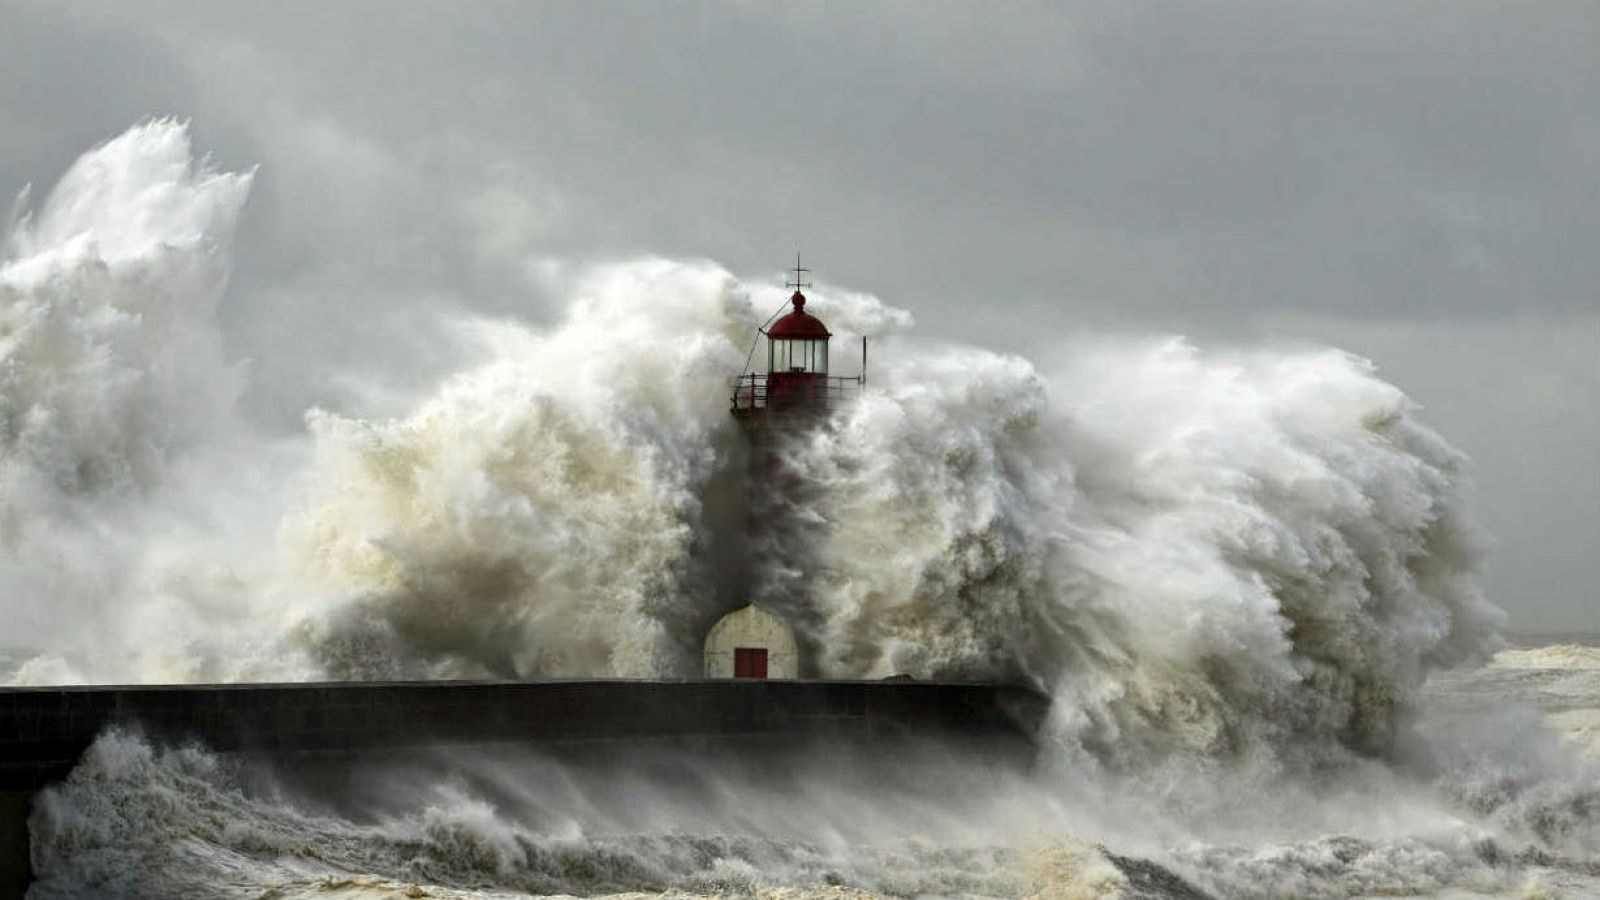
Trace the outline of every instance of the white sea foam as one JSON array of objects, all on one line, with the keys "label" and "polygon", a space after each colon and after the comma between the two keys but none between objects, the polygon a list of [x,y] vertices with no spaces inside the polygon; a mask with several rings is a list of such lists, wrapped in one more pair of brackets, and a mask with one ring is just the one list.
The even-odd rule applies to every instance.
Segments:
[{"label": "white sea foam", "polygon": [[[240,583],[262,565],[258,536],[249,533],[275,492],[252,493],[253,476],[277,462],[275,448],[252,439],[233,411],[246,371],[225,358],[213,316],[228,279],[232,239],[253,176],[217,172],[193,157],[186,127],[171,121],[155,121],[135,128],[78,159],[36,211],[13,223],[0,264],[0,596],[0,622],[8,642],[43,650],[14,675],[25,682],[118,679],[191,680],[245,675],[262,615]],[[187,638],[209,632],[217,639],[208,647]]]},{"label": "white sea foam", "polygon": [[[374,763],[337,799],[276,783],[268,773],[194,749],[159,749],[129,735],[102,737],[69,779],[41,794],[32,819],[37,897],[398,896],[462,897],[639,895],[849,897],[926,895],[1161,898],[1328,898],[1362,896],[1582,897],[1600,886],[1592,871],[1594,783],[1517,782],[1535,770],[1483,772],[1476,782],[1466,767],[1436,786],[1401,777],[1382,790],[1358,782],[1299,794],[1290,804],[1259,796],[1253,827],[1173,839],[1161,819],[1128,830],[1104,808],[1084,808],[1085,796],[1053,779],[996,772],[969,758],[931,752],[790,759],[780,780],[767,768],[741,769],[740,761],[637,748],[626,766],[582,766],[509,750]],[[1315,821],[1296,825],[1276,817],[1296,809]],[[1440,786],[1460,792],[1451,804]]]},{"label": "white sea foam", "polygon": [[1497,668],[1518,669],[1600,669],[1600,648],[1575,644],[1562,644],[1544,647],[1514,650],[1503,650],[1495,655],[1491,664]]},{"label": "white sea foam", "polygon": [[[896,759],[817,760],[815,773],[795,772],[795,781],[816,785],[814,793],[792,794],[783,781],[731,764],[697,769],[669,750],[656,760],[673,779],[649,776],[650,752],[640,752],[631,772],[587,771],[524,753],[414,760],[369,770],[362,777],[385,798],[366,824],[304,811],[260,787],[264,777],[194,749],[159,750],[132,736],[111,733],[100,740],[66,782],[43,793],[33,813],[34,861],[42,877],[34,896],[132,895],[136,896],[301,895],[333,888],[357,896],[403,890],[407,882],[447,896],[681,891],[698,894],[744,894],[794,887],[811,894],[1017,894],[1033,883],[1117,885],[1126,881],[1094,848],[1061,841],[1017,851],[994,843],[995,836],[1037,827],[1045,812],[999,825],[992,813],[1017,804],[1022,785],[972,766],[909,753]],[[471,786],[457,782],[463,773],[475,776]],[[931,783],[957,788],[932,792]]]},{"label": "white sea foam", "polygon": [[[1598,705],[1578,649],[1529,651],[1457,675],[1439,669],[1488,658],[1501,615],[1478,593],[1479,540],[1463,509],[1467,465],[1365,361],[1337,351],[1208,350],[1179,339],[1083,339],[1040,361],[916,340],[909,315],[868,296],[822,288],[811,304],[844,343],[865,332],[881,340],[869,389],[824,428],[784,449],[786,467],[806,484],[786,568],[762,555],[754,583],[794,621],[823,675],[1025,678],[1056,700],[1037,782],[996,786],[974,821],[918,804],[876,819],[899,795],[831,792],[820,774],[790,828],[709,837],[707,797],[677,794],[629,828],[572,812],[559,828],[420,781],[416,807],[370,823],[251,792],[212,756],[109,737],[37,813],[41,896],[76,896],[96,885],[162,896],[331,892],[380,895],[418,880],[437,893],[647,890],[1128,895],[1172,872],[1222,897],[1478,892],[1517,896],[1586,877],[1598,855],[1594,769],[1531,714],[1479,710],[1481,697],[1526,691],[1541,671],[1549,716],[1583,716]],[[734,603],[726,573],[745,556],[724,510],[741,502],[745,464],[725,396],[755,325],[783,299],[775,287],[744,284],[713,263],[651,259],[595,266],[574,281],[566,315],[549,326],[474,321],[458,325],[483,356],[391,421],[310,410],[305,438],[266,449],[233,408],[245,373],[227,360],[212,316],[226,283],[229,248],[250,180],[194,162],[183,125],[154,121],[87,154],[10,238],[0,278],[0,586],[7,624],[39,651],[13,677],[20,681],[692,674],[703,629]],[[912,843],[845,852],[834,819],[911,835]],[[632,872],[611,881],[572,872]]]}]

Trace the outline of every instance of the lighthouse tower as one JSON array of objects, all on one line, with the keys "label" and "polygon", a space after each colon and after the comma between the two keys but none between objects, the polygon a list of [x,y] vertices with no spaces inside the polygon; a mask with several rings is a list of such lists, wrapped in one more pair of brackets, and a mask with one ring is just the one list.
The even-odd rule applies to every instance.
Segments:
[{"label": "lighthouse tower", "polygon": [[730,410],[747,439],[750,457],[744,538],[749,553],[739,591],[747,605],[730,613],[713,628],[705,644],[705,674],[709,677],[766,678],[798,677],[806,672],[811,649],[792,632],[792,619],[804,613],[808,566],[805,561],[813,530],[808,518],[794,514],[806,506],[806,487],[801,477],[783,464],[783,446],[823,424],[828,414],[855,397],[864,383],[866,343],[862,344],[862,374],[843,378],[829,374],[831,332],[821,320],[807,311],[805,269],[797,258],[788,302],[758,331],[757,344],[751,347],[751,361],[765,360],[765,371],[747,371],[734,379]]}]

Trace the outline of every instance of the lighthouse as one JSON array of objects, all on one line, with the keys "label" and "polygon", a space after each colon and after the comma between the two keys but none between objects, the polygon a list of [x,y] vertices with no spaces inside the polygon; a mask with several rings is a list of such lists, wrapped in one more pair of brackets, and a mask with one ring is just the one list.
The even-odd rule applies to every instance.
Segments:
[{"label": "lighthouse", "polygon": [[[807,670],[808,647],[795,637],[791,619],[803,612],[810,568],[805,558],[816,526],[802,523],[807,491],[802,478],[783,464],[785,445],[826,424],[829,415],[854,399],[865,382],[866,340],[862,338],[862,369],[859,375],[843,377],[830,374],[830,342],[833,336],[823,321],[807,310],[805,269],[798,258],[786,287],[793,290],[787,302],[759,329],[744,371],[733,380],[730,408],[747,442],[749,457],[745,536],[751,555],[745,572],[763,574],[760,579],[741,578],[744,604],[714,625],[705,643],[705,676],[715,678],[795,678]],[[764,362],[764,371],[750,371],[751,363]]]}]

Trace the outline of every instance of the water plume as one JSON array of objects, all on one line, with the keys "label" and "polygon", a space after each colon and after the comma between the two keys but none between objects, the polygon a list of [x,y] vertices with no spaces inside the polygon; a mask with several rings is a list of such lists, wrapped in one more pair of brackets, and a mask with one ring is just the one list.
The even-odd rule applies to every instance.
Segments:
[{"label": "water plume", "polygon": [[751,313],[729,276],[714,266],[657,262],[602,271],[584,283],[566,319],[546,332],[504,323],[478,326],[494,361],[452,378],[405,419],[373,423],[316,412],[309,418],[315,449],[303,503],[285,524],[283,539],[314,577],[340,594],[336,617],[311,620],[303,631],[334,674],[661,675],[694,674],[701,628],[709,625],[703,610],[714,602],[703,498],[730,453],[725,391]]},{"label": "water plume", "polygon": [[1464,512],[1465,459],[1412,417],[1412,404],[1364,361],[1336,351],[1206,353],[1181,340],[1105,342],[1077,347],[1048,375],[1024,360],[966,348],[885,357],[874,392],[792,455],[791,463],[816,490],[823,575],[811,597],[829,673],[864,677],[894,673],[1029,678],[1057,695],[1060,725],[1112,755],[1183,748],[1208,756],[1339,745],[1374,751],[1387,746],[1411,697],[1429,669],[1483,656],[1500,618],[1476,587],[1481,541]]},{"label": "water plume", "polygon": [[[389,420],[312,408],[303,436],[264,443],[236,407],[249,371],[229,359],[215,317],[251,175],[221,173],[195,157],[183,124],[156,120],[85,154],[34,212],[14,216],[0,281],[0,617],[27,657],[13,681],[165,681],[484,676],[694,676],[704,630],[728,610],[756,598],[789,615],[817,676],[1024,679],[1055,700],[1035,779],[988,786],[979,823],[907,801],[907,817],[873,818],[894,792],[829,793],[786,830],[763,826],[751,837],[681,833],[708,803],[730,828],[742,821],[707,768],[693,771],[698,789],[662,801],[654,832],[615,833],[639,809],[574,811],[562,824],[504,812],[505,793],[443,797],[447,780],[411,779],[424,807],[364,821],[249,792],[216,757],[108,736],[40,814],[41,895],[70,895],[87,884],[128,884],[169,846],[169,895],[203,895],[230,872],[256,893],[382,895],[422,880],[442,893],[640,889],[743,894],[788,890],[1182,897],[1320,896],[1469,889],[1528,895],[1586,877],[1598,848],[1593,767],[1527,719],[1445,725],[1427,719],[1442,670],[1488,658],[1502,617],[1477,588],[1483,543],[1467,513],[1471,467],[1367,361],[1332,349],[1213,349],[1175,338],[1080,338],[1034,360],[917,338],[908,312],[825,284],[810,299],[842,348],[867,333],[880,344],[861,398],[781,448],[784,475],[803,483],[775,534],[748,535],[749,460],[726,400],[755,328],[785,297],[775,284],[744,282],[711,261],[633,260],[580,267],[556,322],[486,321],[463,314],[449,327],[478,357]],[[1588,651],[1566,647],[1460,676],[1589,688]],[[911,843],[856,852],[825,822],[829,815],[908,830]],[[947,792],[982,766],[923,772]],[[539,769],[530,782],[557,794],[565,774]],[[824,792],[830,771],[790,792]]]},{"label": "water plume", "polygon": [[[0,386],[0,511],[13,596],[155,618],[179,637],[152,636],[147,653],[101,663],[100,678],[300,676],[692,675],[702,632],[721,612],[746,602],[733,568],[785,569],[789,586],[766,600],[790,613],[820,675],[1027,678],[1056,696],[1062,739],[1105,758],[1146,752],[1281,756],[1328,745],[1382,752],[1426,671],[1483,654],[1499,619],[1475,587],[1480,549],[1463,509],[1466,460],[1414,418],[1414,406],[1366,362],[1333,350],[1208,352],[1180,340],[1106,340],[1069,346],[1042,364],[969,347],[929,345],[910,336],[910,316],[870,296],[822,287],[812,304],[847,347],[860,332],[887,340],[862,398],[786,449],[785,469],[806,486],[806,502],[791,512],[806,565],[746,551],[737,534],[747,463],[725,399],[755,326],[782,297],[775,287],[743,284],[714,263],[651,259],[594,266],[571,282],[566,313],[548,326],[471,319],[456,325],[484,360],[447,379],[403,417],[374,421],[311,409],[301,462],[253,505],[220,538],[276,532],[271,552],[241,541],[217,554],[191,498],[227,492],[202,470],[257,465],[233,406],[244,372],[224,358],[213,314],[227,279],[229,245],[251,180],[195,162],[184,125],[158,120],[87,153],[13,233],[3,274],[6,378]],[[229,609],[255,664],[217,665],[232,649],[183,620],[206,608]],[[753,571],[754,594],[784,579]]]},{"label": "water plume", "polygon": [[[21,198],[0,265],[0,559],[0,591],[7,599],[0,614],[12,642],[56,652],[53,640],[108,624],[129,626],[118,637],[141,632],[130,607],[156,595],[182,590],[188,538],[181,481],[207,464],[209,450],[240,437],[232,409],[246,373],[225,359],[213,316],[228,280],[232,239],[253,176],[218,172],[194,156],[185,125],[159,119],[136,127],[78,159],[34,212]],[[36,670],[76,678],[82,674],[58,655],[36,662]],[[129,654],[127,645],[84,653]]]}]

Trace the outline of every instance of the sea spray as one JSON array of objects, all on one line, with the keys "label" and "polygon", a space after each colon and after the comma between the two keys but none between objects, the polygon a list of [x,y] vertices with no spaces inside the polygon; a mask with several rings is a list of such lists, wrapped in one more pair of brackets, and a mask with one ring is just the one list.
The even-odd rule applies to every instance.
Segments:
[{"label": "sea spray", "polygon": [[[404,418],[370,422],[313,409],[304,464],[276,490],[276,551],[241,543],[220,554],[183,552],[183,541],[215,523],[186,521],[181,497],[222,490],[194,474],[195,460],[250,465],[231,403],[238,372],[222,358],[212,314],[226,278],[228,245],[249,181],[194,164],[183,126],[156,121],[88,153],[12,236],[7,286],[5,498],[12,596],[41,607],[73,594],[130,620],[161,623],[134,651],[85,653],[69,615],[57,653],[94,658],[95,678],[662,675],[694,673],[700,633],[723,610],[759,598],[789,612],[822,675],[1027,678],[1056,695],[1061,739],[1103,760],[1142,753],[1284,757],[1331,747],[1383,751],[1426,670],[1482,654],[1498,620],[1475,588],[1478,548],[1461,509],[1465,460],[1412,418],[1410,402],[1362,361],[1334,351],[1209,353],[1177,340],[1081,344],[1047,367],[969,347],[924,345],[903,336],[910,317],[864,295],[818,290],[812,304],[846,342],[859,332],[893,336],[860,399],[786,451],[785,470],[806,486],[805,502],[784,517],[801,532],[779,552],[753,552],[752,598],[716,575],[748,559],[730,531],[708,528],[708,497],[739,503],[740,437],[726,410],[727,385],[775,291],[745,288],[715,264],[649,260],[596,267],[574,283],[566,316],[545,329],[507,321],[466,324],[487,360],[447,380]],[[234,618],[223,634],[190,625],[213,609]]]},{"label": "sea spray", "polygon": [[[4,502],[11,596],[38,607],[69,600],[56,653],[92,660],[98,678],[641,675],[693,674],[702,630],[725,609],[759,598],[789,612],[821,675],[1027,678],[1057,696],[1058,738],[1098,759],[1249,756],[1287,761],[1337,748],[1383,752],[1427,670],[1483,654],[1498,618],[1475,588],[1479,551],[1462,509],[1464,459],[1413,419],[1410,402],[1363,361],[1335,351],[1213,353],[1176,340],[1082,343],[1048,366],[968,347],[923,345],[904,336],[910,317],[864,295],[818,290],[812,304],[846,342],[857,332],[894,335],[861,398],[785,450],[785,473],[806,486],[784,553],[753,553],[752,598],[716,578],[746,549],[709,525],[708,498],[740,502],[740,437],[726,410],[727,385],[775,291],[746,288],[713,263],[652,260],[597,266],[574,283],[566,315],[544,329],[507,321],[467,324],[487,361],[448,379],[407,416],[379,422],[311,410],[305,462],[251,526],[278,532],[274,551],[241,542],[218,554],[181,498],[224,490],[196,474],[197,460],[252,466],[231,404],[238,372],[223,359],[212,315],[226,278],[228,245],[250,180],[194,164],[183,126],[155,121],[86,155],[13,235],[6,270]],[[121,621],[157,623],[136,647],[117,651],[102,633],[86,654],[74,617],[109,608]],[[234,621],[220,632],[192,624],[222,615]]]},{"label": "sea spray", "polygon": [[[1485,740],[1473,728],[1406,730],[1428,673],[1485,656],[1500,618],[1476,589],[1481,543],[1463,510],[1469,467],[1365,361],[1333,350],[1218,352],[1175,339],[1079,341],[1037,361],[915,339],[906,312],[823,285],[811,303],[844,345],[863,332],[885,340],[860,400],[782,450],[784,471],[807,485],[789,520],[792,556],[740,546],[728,511],[745,496],[741,437],[725,406],[754,329],[783,299],[776,287],[744,284],[713,263],[649,259],[592,266],[572,284],[566,314],[550,325],[472,320],[460,326],[482,357],[390,420],[311,410],[305,436],[269,449],[234,409],[245,371],[227,359],[214,319],[249,178],[196,163],[181,124],[153,121],[87,154],[10,237],[0,283],[0,577],[8,625],[37,651],[17,680],[169,681],[399,677],[694,674],[702,631],[743,597],[729,567],[756,560],[749,582],[794,621],[820,675],[1027,679],[1056,699],[1038,782],[1000,790],[967,831],[921,827],[960,819],[922,807],[878,821],[868,813],[900,795],[826,792],[831,771],[790,792],[822,797],[790,830],[702,840],[684,813],[726,793],[712,781],[656,810],[657,830],[597,834],[583,814],[548,832],[489,798],[441,799],[442,782],[408,779],[422,806],[378,822],[309,813],[243,789],[217,761],[111,737],[40,813],[39,870],[60,897],[91,885],[175,884],[199,896],[227,877],[255,892],[350,879],[534,890],[676,889],[710,893],[838,883],[891,893],[1020,893],[1017,822],[1053,836],[1083,834],[1229,897],[1279,897],[1278,882],[1314,896],[1356,891],[1515,890],[1531,867],[1559,883],[1581,876],[1595,855],[1594,770],[1528,726],[1527,741]],[[833,852],[831,817],[908,829],[925,843],[860,858]],[[1054,864],[1133,896],[1133,867],[1073,849]],[[94,813],[144,804],[172,814],[147,829]],[[608,881],[576,879],[549,861],[639,873]]]},{"label": "sea spray", "polygon": [[[1029,837],[1051,821],[1049,809],[1029,809],[1027,784],[1019,776],[931,746],[904,747],[896,754],[834,753],[825,745],[774,750],[781,767],[767,759],[647,746],[614,749],[604,764],[586,764],[583,750],[560,759],[523,748],[467,748],[374,761],[352,775],[338,802],[358,814],[330,816],[327,792],[251,762],[222,758],[194,748],[157,747],[131,734],[103,735],[68,779],[40,794],[31,823],[39,896],[252,896],[362,878],[370,886],[420,884],[427,890],[591,895],[630,891],[744,895],[795,888],[821,896],[847,889],[866,895],[1017,895],[1033,882],[1117,884],[1117,874],[1088,846],[1043,845]],[[1039,853],[1053,857],[1049,870],[1039,872]]]},{"label": "sea spray", "polygon": [[[972,348],[921,344],[904,336],[910,317],[868,296],[821,289],[812,304],[845,343],[862,331],[891,336],[863,396],[785,454],[809,499],[795,514],[815,566],[785,600],[822,673],[841,676],[1026,677],[1057,694],[1081,744],[1216,754],[1305,742],[1381,750],[1425,671],[1482,653],[1498,620],[1475,586],[1478,551],[1461,507],[1464,459],[1413,419],[1410,403],[1362,361],[1334,351],[1209,353],[1179,341],[1111,341],[1079,346],[1047,366]],[[777,292],[744,286],[713,263],[652,260],[598,266],[574,282],[566,315],[544,329],[506,321],[463,325],[486,356],[394,421],[367,421],[311,410],[306,461],[278,490],[283,513],[270,563],[220,575],[257,627],[251,640],[278,644],[304,675],[670,675],[694,672],[699,632],[721,611],[744,600],[715,590],[716,573],[735,552],[706,522],[712,485],[741,475],[740,438],[726,410],[727,383]],[[220,455],[236,425],[237,370],[223,359],[212,314],[226,278],[228,245],[250,180],[194,164],[182,125],[155,121],[86,155],[12,237],[4,315],[9,316],[5,512],[16,534],[60,523],[79,542],[101,539],[114,513],[173,515],[172,495],[198,491],[184,458]],[[87,571],[132,611],[163,603],[181,620],[186,600],[138,595],[149,581],[63,560],[14,595],[43,601]],[[125,537],[128,570],[147,572],[153,546]],[[8,579],[36,572],[14,539]],[[138,654],[105,674],[141,681]],[[201,658],[225,651],[185,634]],[[219,602],[191,579],[192,604]],[[186,561],[165,551],[164,572]]]},{"label": "sea spray", "polygon": [[1336,795],[1303,809],[1331,831],[1271,820],[1277,805],[1261,803],[1255,831],[1169,839],[1159,819],[1125,832],[1107,813],[1064,801],[1059,785],[925,745],[886,754],[830,754],[828,746],[790,748],[781,760],[641,746],[617,749],[602,762],[583,752],[549,756],[522,748],[462,748],[370,761],[331,797],[316,778],[297,786],[295,773],[189,748],[157,747],[129,734],[104,735],[69,778],[40,795],[31,823],[38,897],[395,896],[597,896],[628,892],[701,896],[879,897],[932,895],[1121,898],[1125,900],[1291,900],[1375,895],[1523,897],[1525,889],[1555,884],[1552,895],[1578,897],[1593,884],[1583,859],[1558,856],[1545,845],[1461,819],[1415,784],[1393,793],[1353,784],[1345,806]]},{"label": "sea spray", "polygon": [[[0,351],[5,361],[0,426],[7,497],[38,501],[47,492],[65,499],[119,498],[155,490],[176,457],[209,437],[228,416],[242,383],[243,370],[224,361],[213,315],[227,281],[235,227],[253,176],[219,173],[194,160],[186,128],[167,120],[137,127],[82,158],[68,170],[37,212],[21,215],[8,236],[0,279]],[[39,505],[27,511],[66,514],[59,506]],[[4,508],[15,517],[23,505],[13,500]]]},{"label": "sea spray", "polygon": [[960,347],[887,358],[874,380],[879,387],[789,459],[814,493],[821,573],[810,596],[829,674],[869,678],[903,671],[917,676],[1028,677],[1057,695],[1060,722],[1110,755],[1193,753],[1206,756],[1386,747],[1428,669],[1484,657],[1500,617],[1475,585],[1481,542],[1464,513],[1464,459],[1411,417],[1411,404],[1362,360],[1335,351],[1206,353],[1180,340],[1082,346],[1048,377],[1023,360]]},{"label": "sea spray", "polygon": [[[147,679],[174,680],[243,676],[249,641],[232,627],[251,594],[237,585],[254,565],[238,488],[273,452],[253,440],[233,411],[246,371],[227,359],[213,318],[228,280],[233,236],[253,176],[218,172],[194,157],[185,125],[160,119],[136,127],[79,158],[35,211],[18,213],[0,263],[0,597],[0,622],[8,643],[43,651],[22,667],[21,680]],[[198,634],[214,627],[239,641],[210,653],[169,637],[172,629]],[[227,612],[209,605],[226,597]]]}]

